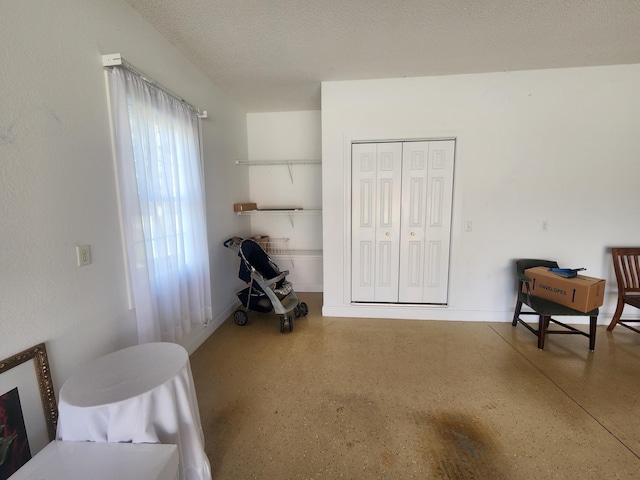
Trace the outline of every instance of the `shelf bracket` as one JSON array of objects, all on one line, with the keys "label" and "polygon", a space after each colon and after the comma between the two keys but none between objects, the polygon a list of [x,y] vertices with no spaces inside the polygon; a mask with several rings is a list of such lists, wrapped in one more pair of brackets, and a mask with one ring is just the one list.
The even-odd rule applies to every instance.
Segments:
[{"label": "shelf bracket", "polygon": [[292,229],[293,228],[295,228],[294,221],[294,217],[293,219],[294,215],[291,213],[289,213],[289,217]]},{"label": "shelf bracket", "polygon": [[287,162],[287,165],[290,178],[292,184],[294,183],[293,178],[292,164],[289,162]]}]

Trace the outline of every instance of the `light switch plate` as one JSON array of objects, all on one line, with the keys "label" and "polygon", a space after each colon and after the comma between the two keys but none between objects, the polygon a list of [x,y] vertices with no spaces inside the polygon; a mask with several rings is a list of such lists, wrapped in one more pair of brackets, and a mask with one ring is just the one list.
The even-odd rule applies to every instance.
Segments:
[{"label": "light switch plate", "polygon": [[76,247],[77,257],[77,263],[79,267],[91,264],[91,252],[90,245],[79,245]]}]

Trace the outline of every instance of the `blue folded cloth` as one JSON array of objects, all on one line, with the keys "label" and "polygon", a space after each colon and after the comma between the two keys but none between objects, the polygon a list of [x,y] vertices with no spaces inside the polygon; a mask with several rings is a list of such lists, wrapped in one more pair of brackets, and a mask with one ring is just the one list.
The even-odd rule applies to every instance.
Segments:
[{"label": "blue folded cloth", "polygon": [[560,276],[567,278],[572,278],[577,276],[579,271],[587,270],[584,268],[571,269],[567,268],[549,268],[549,271]]}]

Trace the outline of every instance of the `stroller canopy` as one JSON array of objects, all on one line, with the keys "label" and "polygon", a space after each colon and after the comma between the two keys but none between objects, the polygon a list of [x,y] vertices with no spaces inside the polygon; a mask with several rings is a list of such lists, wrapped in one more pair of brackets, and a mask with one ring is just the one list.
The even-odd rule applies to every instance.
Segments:
[{"label": "stroller canopy", "polygon": [[252,240],[246,239],[241,242],[238,255],[244,260],[240,263],[239,278],[247,283],[251,281],[251,266],[261,275],[266,279],[274,278],[281,273],[277,265],[272,261],[268,255],[259,244]]}]

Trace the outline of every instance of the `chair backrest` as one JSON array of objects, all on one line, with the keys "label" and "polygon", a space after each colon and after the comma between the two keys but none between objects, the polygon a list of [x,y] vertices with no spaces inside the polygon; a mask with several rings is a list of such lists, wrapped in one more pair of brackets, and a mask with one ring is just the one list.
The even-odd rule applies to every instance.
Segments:
[{"label": "chair backrest", "polygon": [[612,252],[613,262],[619,293],[624,294],[631,292],[636,293],[640,293],[640,247],[633,247],[629,248],[619,247],[613,247]]},{"label": "chair backrest", "polygon": [[537,259],[520,259],[515,262],[516,266],[516,270],[518,277],[523,276],[526,269],[541,266],[551,268],[558,268],[558,263],[554,261]]}]

